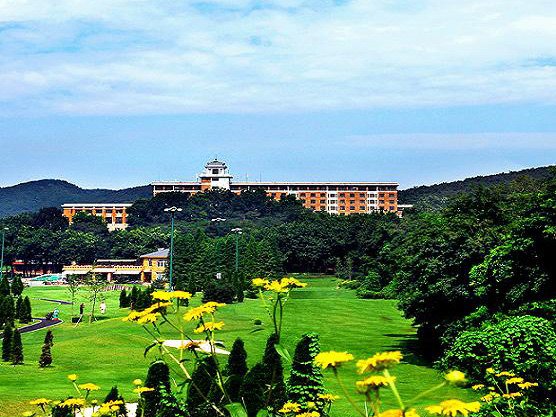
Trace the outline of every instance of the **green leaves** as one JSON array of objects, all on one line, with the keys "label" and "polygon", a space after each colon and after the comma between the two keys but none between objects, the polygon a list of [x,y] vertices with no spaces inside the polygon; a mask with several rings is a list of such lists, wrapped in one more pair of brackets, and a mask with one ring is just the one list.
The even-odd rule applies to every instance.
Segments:
[{"label": "green leaves", "polygon": [[283,346],[279,344],[275,344],[274,346],[276,351],[283,359],[289,363],[292,363],[292,358],[288,350]]},{"label": "green leaves", "polygon": [[[248,415],[245,409],[241,403],[232,403],[224,406],[228,412],[229,412],[231,417],[248,417]],[[257,414],[257,417],[259,417],[259,414]]]}]

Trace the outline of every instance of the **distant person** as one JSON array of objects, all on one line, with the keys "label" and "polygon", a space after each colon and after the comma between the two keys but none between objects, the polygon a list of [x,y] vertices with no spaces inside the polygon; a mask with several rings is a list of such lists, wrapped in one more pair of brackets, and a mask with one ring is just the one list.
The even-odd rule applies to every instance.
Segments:
[{"label": "distant person", "polygon": [[81,303],[79,309],[81,317],[84,313],[84,309],[85,307],[84,303]]},{"label": "distant person", "polygon": [[57,308],[55,308],[52,314],[52,319],[54,320],[58,320],[59,316],[59,309]]},{"label": "distant person", "polygon": [[106,305],[105,301],[102,301],[100,305],[100,310],[101,314],[105,314],[106,312]]}]

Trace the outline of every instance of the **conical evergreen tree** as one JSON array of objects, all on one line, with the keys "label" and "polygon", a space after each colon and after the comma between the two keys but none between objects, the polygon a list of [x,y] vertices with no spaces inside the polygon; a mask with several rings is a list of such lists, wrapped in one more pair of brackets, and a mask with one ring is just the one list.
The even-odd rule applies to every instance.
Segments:
[{"label": "conical evergreen tree", "polygon": [[2,303],[0,306],[0,319],[2,322],[1,324],[9,323],[14,321],[15,312],[14,303],[13,299],[11,295],[7,295],[3,297]]},{"label": "conical evergreen tree", "polygon": [[244,343],[241,338],[237,338],[232,347],[228,360],[225,372],[228,377],[226,384],[226,390],[232,402],[240,402],[240,392],[242,381],[248,370],[247,363],[247,353],[244,347]]},{"label": "conical evergreen tree", "polygon": [[135,286],[133,286],[131,292],[129,299],[129,301],[131,309],[136,310],[137,310],[136,303],[137,305],[137,299],[139,295],[140,290]]},{"label": "conical evergreen tree", "polygon": [[266,400],[265,391],[266,382],[267,378],[266,373],[267,372],[266,367],[261,363],[257,363],[245,376],[240,391],[240,400],[244,403],[248,416],[249,417],[256,417],[258,412],[265,407]]},{"label": "conical evergreen tree", "polygon": [[7,275],[4,274],[1,281],[0,282],[0,294],[4,295],[5,296],[10,295],[10,286],[9,281]]},{"label": "conical evergreen tree", "polygon": [[44,344],[48,344],[51,346],[55,345],[54,344],[53,342],[54,338],[53,334],[51,330],[47,330],[47,332],[45,336],[44,343]]},{"label": "conical evergreen tree", "polygon": [[20,331],[14,330],[11,346],[11,351],[10,360],[13,365],[23,364],[24,358],[23,352],[23,348]]},{"label": "conical evergreen tree", "polygon": [[52,360],[51,345],[45,341],[44,345],[43,343],[41,354],[39,360],[39,367],[44,368],[51,365],[52,364]]},{"label": "conical evergreen tree", "polygon": [[216,365],[212,356],[201,361],[193,372],[191,376],[191,381],[188,388],[187,401],[187,409],[192,416],[202,415],[206,415],[207,411],[210,406],[207,401],[211,392],[211,389],[215,383],[216,373]]},{"label": "conical evergreen tree", "polygon": [[151,364],[149,368],[145,382],[145,387],[154,388],[154,391],[146,392],[143,394],[144,398],[144,403],[143,414],[137,414],[145,417],[156,417],[160,402],[161,397],[160,392],[161,387],[169,391],[170,387],[169,368],[167,364],[161,361],[158,361]]},{"label": "conical evergreen tree", "polygon": [[266,385],[269,387],[265,394],[265,405],[275,410],[279,409],[286,401],[286,389],[284,381],[283,368],[280,355],[276,351],[275,345],[279,343],[279,338],[277,334],[273,334],[268,338],[262,362],[266,370]]},{"label": "conical evergreen tree", "polygon": [[24,286],[19,276],[16,276],[13,280],[12,282],[11,289],[13,295],[17,297],[19,297],[22,293],[24,289]]},{"label": "conical evergreen tree", "polygon": [[125,289],[122,289],[120,293],[119,300],[119,307],[121,308],[125,308],[129,307],[129,302],[127,293]]},{"label": "conical evergreen tree", "polygon": [[293,359],[292,368],[288,382],[287,387],[288,400],[304,405],[310,402],[314,402],[317,406],[319,411],[322,415],[325,404],[317,395],[325,392],[323,384],[323,376],[320,368],[315,364],[314,359],[320,351],[318,334],[314,333],[308,333],[303,335],[296,347]]},{"label": "conical evergreen tree", "polygon": [[21,297],[16,298],[15,309],[14,319],[19,320],[21,320],[23,307],[23,298]]},{"label": "conical evergreen tree", "polygon": [[31,305],[30,300],[28,296],[26,296],[23,301],[22,305],[22,309],[21,313],[20,320],[23,323],[28,323],[32,321],[32,316]]},{"label": "conical evergreen tree", "polygon": [[3,332],[2,345],[2,360],[6,362],[10,361],[11,359],[11,352],[13,335],[13,331],[14,331],[11,325],[7,324],[4,328]]},{"label": "conical evergreen tree", "polygon": [[117,412],[117,416],[120,417],[126,417],[127,415],[127,410],[125,406],[125,401],[122,395],[120,395],[117,386],[113,386],[107,395],[104,400],[104,404],[110,401],[121,401],[124,403],[123,404],[119,406],[119,411]]}]

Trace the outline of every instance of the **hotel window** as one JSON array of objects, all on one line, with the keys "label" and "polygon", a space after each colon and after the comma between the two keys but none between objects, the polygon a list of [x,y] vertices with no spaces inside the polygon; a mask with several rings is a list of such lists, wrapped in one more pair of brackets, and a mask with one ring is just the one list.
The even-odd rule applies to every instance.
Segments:
[{"label": "hotel window", "polygon": [[395,208],[394,206],[390,206],[389,209],[393,211]]},{"label": "hotel window", "polygon": [[160,267],[166,267],[167,265],[167,261],[165,260],[158,260],[157,262],[157,266]]},{"label": "hotel window", "polygon": [[311,193],[310,195],[311,197],[315,197],[317,195],[315,193]]},{"label": "hotel window", "polygon": [[364,211],[365,210],[365,206],[360,206],[360,210]]},{"label": "hotel window", "polygon": [[350,193],[349,197],[350,196],[351,197],[355,197],[355,193]]},{"label": "hotel window", "polygon": [[350,204],[353,204],[351,205],[355,204],[355,200],[350,200]]},{"label": "hotel window", "polygon": [[345,206],[340,206],[340,210],[345,210]]},{"label": "hotel window", "polygon": [[311,202],[311,204],[315,204],[316,202],[317,201],[313,199],[309,202]]},{"label": "hotel window", "polygon": [[350,206],[350,210],[355,210],[355,206]]},{"label": "hotel window", "polygon": [[379,201],[380,204],[384,204],[385,202],[385,200],[381,199]]},{"label": "hotel window", "polygon": [[362,199],[363,197],[364,199],[365,195],[364,193],[360,193],[359,195]]}]

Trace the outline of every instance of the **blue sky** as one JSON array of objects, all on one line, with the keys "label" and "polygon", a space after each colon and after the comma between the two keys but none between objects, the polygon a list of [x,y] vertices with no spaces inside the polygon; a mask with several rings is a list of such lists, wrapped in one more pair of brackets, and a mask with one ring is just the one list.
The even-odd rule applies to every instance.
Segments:
[{"label": "blue sky", "polygon": [[62,178],[86,187],[123,187],[163,179],[191,179],[214,154],[227,161],[237,178],[277,180],[395,180],[407,186],[555,163],[556,159],[556,5],[553,1],[481,0],[454,1],[450,0],[217,0],[172,2],[153,0],[0,0],[0,186],[41,178]]}]

